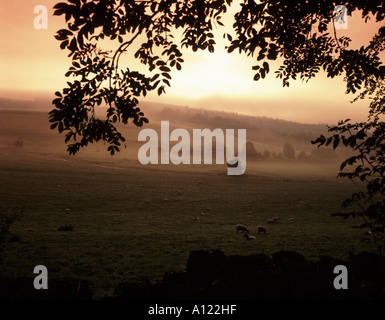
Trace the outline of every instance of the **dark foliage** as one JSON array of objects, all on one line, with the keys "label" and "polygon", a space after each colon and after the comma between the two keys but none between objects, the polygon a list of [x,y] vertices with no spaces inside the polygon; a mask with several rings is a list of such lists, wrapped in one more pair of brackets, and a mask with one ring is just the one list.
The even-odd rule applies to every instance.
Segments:
[{"label": "dark foliage", "polygon": [[264,79],[270,70],[267,60],[283,59],[283,64],[276,72],[278,78],[282,79],[284,86],[289,86],[289,80],[299,78],[306,81],[312,78],[321,70],[326,71],[328,77],[332,78],[339,75],[344,75],[347,83],[347,93],[356,91],[384,72],[384,66],[380,63],[378,43],[383,39],[385,27],[381,28],[370,44],[357,50],[349,49],[350,38],[344,37],[338,37],[335,31],[331,36],[327,31],[328,26],[334,18],[334,7],[338,4],[345,5],[350,13],[357,10],[362,10],[362,18],[366,20],[373,14],[378,22],[385,18],[384,12],[383,1],[344,1],[336,3],[335,1],[314,1],[300,0],[296,1],[282,0],[280,1],[263,1],[258,4],[254,1],[244,1],[241,11],[236,14],[235,32],[237,37],[230,43],[229,52],[236,49],[249,55],[256,56],[260,64],[252,68],[257,71],[254,80]]},{"label": "dark foliage", "polygon": [[[60,43],[60,47],[69,51],[72,64],[65,76],[77,78],[61,92],[56,92],[55,109],[50,112],[51,127],[65,133],[69,153],[74,154],[82,147],[99,140],[107,142],[109,153],[114,154],[126,140],[115,127],[117,120],[126,123],[130,120],[139,127],[148,122],[138,105],[138,98],[155,89],[159,95],[165,92],[165,87],[170,85],[172,69],[181,70],[183,61],[181,47],[213,52],[215,43],[212,31],[214,26],[223,26],[221,18],[233,0],[198,0],[194,1],[174,0],[145,1],[123,0],[70,0],[54,5],[55,15],[64,15],[68,28],[59,30],[55,37]],[[252,67],[256,72],[254,80],[263,79],[270,71],[268,60],[283,59],[283,64],[276,72],[278,78],[282,79],[284,86],[289,86],[289,80],[299,78],[308,81],[322,69],[332,78],[338,75],[344,75],[347,83],[347,92],[355,92],[363,86],[373,85],[376,78],[385,72],[379,58],[385,27],[381,28],[370,44],[357,50],[348,49],[350,38],[327,34],[327,25],[332,21],[335,2],[330,0],[319,2],[303,0],[294,1],[286,0],[257,2],[245,0],[235,18],[234,26],[235,36],[223,34],[229,40],[228,53],[237,50],[256,57],[259,64]],[[372,13],[378,22],[384,19],[383,1],[364,2],[357,0],[344,3],[350,12],[362,9],[362,17],[367,20]],[[134,56],[149,68],[149,76],[119,65],[121,55],[126,52],[135,41],[140,45]],[[101,40],[113,40],[120,46],[114,51],[107,51],[100,48]],[[95,108],[103,104],[108,106],[106,120],[95,117]],[[173,32],[180,28],[184,30],[180,43],[174,39]]]},{"label": "dark foliage", "polygon": [[[125,124],[131,119],[136,126],[141,126],[148,121],[138,106],[138,98],[146,95],[148,91],[156,90],[159,95],[165,92],[165,87],[170,85],[170,73],[172,69],[181,70],[183,61],[181,47],[191,47],[193,51],[206,49],[213,53],[215,41],[211,32],[214,24],[222,25],[220,18],[232,0],[204,1],[130,1],[104,0],[90,1],[71,0],[54,5],[55,15],[64,15],[68,28],[59,30],[55,37],[61,42],[60,47],[69,51],[69,55],[72,59],[72,65],[66,74],[67,77],[74,76],[76,80],[67,83],[68,87],[56,93],[57,98],[53,102],[55,109],[50,112],[51,128],[67,133],[65,140],[70,154],[75,154],[80,148],[99,140],[107,142],[111,156],[117,151],[125,140],[114,124],[119,121]],[[150,76],[122,67],[119,62],[121,57],[140,36],[143,41],[133,56],[148,67]],[[99,45],[102,40],[113,40],[119,43],[118,49],[113,52],[102,50]],[[103,104],[108,105],[107,118],[103,120],[96,118],[95,108]],[[176,44],[171,31],[179,28],[184,29],[182,43]]]},{"label": "dark foliage", "polygon": [[346,177],[355,182],[362,183],[365,188],[361,191],[355,193],[343,203],[343,208],[350,208],[352,210],[335,213],[334,216],[340,216],[346,219],[350,217],[358,217],[362,218],[362,223],[358,227],[363,228],[367,228],[369,233],[373,235],[372,240],[378,245],[378,249],[383,253],[385,242],[384,234],[385,228],[385,157],[384,153],[385,149],[385,125],[383,118],[385,113],[384,96],[384,85],[383,78],[379,78],[375,87],[366,90],[360,97],[362,98],[368,96],[371,100],[368,121],[353,124],[350,120],[340,121],[337,126],[329,127],[329,132],[333,134],[329,137],[321,136],[312,143],[320,145],[332,145],[334,149],[341,144],[353,150],[354,154],[343,162],[340,167],[340,172],[337,177],[344,178]]}]

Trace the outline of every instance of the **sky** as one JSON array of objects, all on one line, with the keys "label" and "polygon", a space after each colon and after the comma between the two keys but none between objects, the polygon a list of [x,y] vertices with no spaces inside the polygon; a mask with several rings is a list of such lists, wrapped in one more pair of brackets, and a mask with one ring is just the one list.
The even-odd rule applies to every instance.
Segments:
[{"label": "sky", "polygon": [[[169,104],[234,112],[256,116],[262,116],[306,123],[327,123],[334,124],[342,119],[365,120],[367,113],[368,101],[361,101],[351,104],[354,95],[345,95],[346,86],[342,78],[329,79],[322,73],[307,83],[292,81],[289,88],[283,88],[280,80],[275,78],[274,72],[280,64],[271,62],[270,73],[265,80],[253,81],[254,72],[250,68],[256,64],[254,60],[238,53],[228,54],[225,49],[226,42],[222,39],[223,29],[215,30],[217,44],[215,53],[183,51],[185,61],[181,71],[172,72],[171,88],[166,89],[167,94],[159,97],[155,94],[148,95],[145,100]],[[66,51],[60,50],[59,43],[54,37],[56,31],[66,26],[63,16],[53,16],[53,6],[60,1],[38,0],[15,0],[9,1],[1,0],[0,5],[0,37],[1,41],[0,62],[0,98],[36,100],[42,96],[53,97],[54,91],[61,91],[68,79],[64,76],[71,63]],[[360,14],[355,12],[349,19],[349,30],[338,30],[338,35],[346,35],[352,38],[354,48],[367,44],[378,28],[373,22],[363,23]],[[38,14],[34,12],[34,7],[42,4],[48,8],[48,29],[38,29],[34,28],[34,21]],[[223,21],[231,24],[232,15],[230,11]],[[127,68],[131,66],[132,61],[127,59],[127,64]]]}]

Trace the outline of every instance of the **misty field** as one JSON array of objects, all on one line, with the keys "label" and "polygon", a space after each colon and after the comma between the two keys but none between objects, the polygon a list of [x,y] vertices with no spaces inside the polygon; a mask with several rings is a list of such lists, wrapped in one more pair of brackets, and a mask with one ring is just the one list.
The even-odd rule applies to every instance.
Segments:
[{"label": "misty field", "polygon": [[[50,278],[71,278],[88,280],[96,298],[111,294],[118,283],[128,276],[142,276],[151,280],[159,279],[166,271],[185,270],[190,251],[202,249],[220,249],[227,255],[259,253],[271,254],[282,249],[298,251],[310,260],[325,255],[344,259],[351,253],[375,249],[362,242],[364,231],[350,227],[362,221],[344,220],[329,215],[340,210],[340,203],[358,188],[349,181],[335,180],[338,165],[314,164],[267,164],[262,162],[250,164],[244,176],[227,176],[225,166],[184,166],[140,165],[135,158],[139,145],[136,141],[138,128],[129,128],[132,139],[127,149],[113,158],[106,153],[102,144],[70,157],[66,155],[62,137],[55,132],[49,132],[45,117],[38,113],[24,114],[21,121],[17,121],[17,114],[10,114],[5,121],[4,112],[1,116],[0,181],[0,213],[6,216],[22,212],[22,216],[11,227],[11,238],[5,245],[3,274],[16,277],[32,275],[34,266],[41,264],[47,266]],[[234,229],[238,222],[247,225],[257,241],[247,241]],[[257,225],[266,225],[268,234],[257,235]],[[11,143],[21,136],[25,145],[19,149]],[[273,217],[280,217],[279,221],[272,224],[266,222]],[[60,231],[60,227],[72,226],[72,230]]]}]

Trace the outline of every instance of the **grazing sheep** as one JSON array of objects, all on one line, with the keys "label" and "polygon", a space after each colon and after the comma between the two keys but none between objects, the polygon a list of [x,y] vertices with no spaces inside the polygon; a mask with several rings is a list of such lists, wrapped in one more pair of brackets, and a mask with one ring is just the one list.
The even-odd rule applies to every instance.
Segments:
[{"label": "grazing sheep", "polygon": [[236,230],[237,232],[240,231],[249,233],[249,230],[248,229],[245,225],[239,224],[236,225]]},{"label": "grazing sheep", "polygon": [[199,217],[195,217],[194,216],[193,221],[195,221],[199,220]]},{"label": "grazing sheep", "polygon": [[256,240],[256,237],[252,236],[250,236],[246,233],[244,236],[246,240]]},{"label": "grazing sheep", "polygon": [[258,234],[264,233],[265,235],[267,232],[267,228],[264,226],[258,226],[257,230]]}]

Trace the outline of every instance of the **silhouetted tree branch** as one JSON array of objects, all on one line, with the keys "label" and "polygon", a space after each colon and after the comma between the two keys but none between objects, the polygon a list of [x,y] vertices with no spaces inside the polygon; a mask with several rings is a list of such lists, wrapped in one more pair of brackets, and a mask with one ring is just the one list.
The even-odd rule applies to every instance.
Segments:
[{"label": "silhouetted tree branch", "polygon": [[[67,77],[73,77],[77,80],[68,83],[68,87],[56,93],[57,98],[52,101],[56,108],[50,112],[51,128],[66,133],[65,141],[70,154],[74,154],[89,143],[102,140],[108,144],[108,150],[113,155],[126,140],[115,127],[115,123],[120,121],[126,124],[130,118],[136,126],[141,126],[148,121],[138,106],[138,98],[145,96],[149,91],[157,90],[158,95],[164,94],[166,86],[171,86],[171,69],[181,70],[183,61],[181,47],[191,47],[194,51],[207,49],[213,53],[215,43],[212,32],[213,25],[221,24],[220,18],[232,0],[206,1],[202,0],[190,1],[173,0],[169,1],[127,1],[107,0],[90,1],[70,0],[54,5],[55,15],[64,15],[68,28],[59,30],[55,37],[61,42],[60,47],[69,51],[69,55],[72,59],[72,65],[66,74]],[[119,62],[120,56],[137,40],[140,47],[133,56],[149,68],[150,76],[127,68],[121,68]],[[99,47],[102,41],[107,39],[120,42],[120,46],[111,56],[109,51],[103,50]],[[95,107],[107,104],[106,121],[95,117]],[[178,44],[173,38],[171,31],[179,28],[184,30],[183,37]],[[143,42],[139,43],[139,35],[144,36]]]}]

